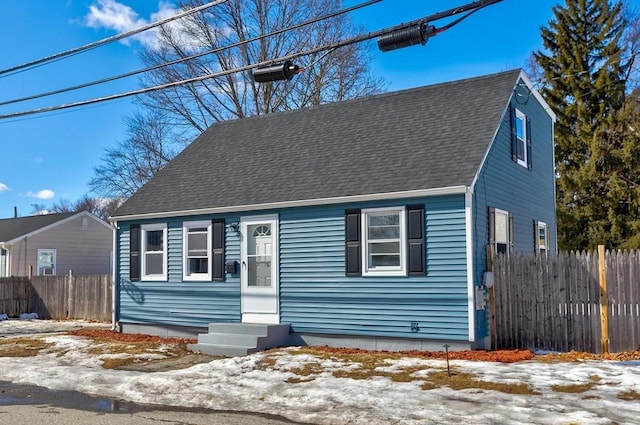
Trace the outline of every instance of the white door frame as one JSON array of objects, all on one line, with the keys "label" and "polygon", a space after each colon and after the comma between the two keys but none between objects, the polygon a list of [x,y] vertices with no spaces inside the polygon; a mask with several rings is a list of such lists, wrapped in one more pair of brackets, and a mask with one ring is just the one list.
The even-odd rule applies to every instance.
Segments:
[{"label": "white door frame", "polygon": [[[240,221],[241,231],[241,259],[240,263],[241,291],[241,303],[242,323],[259,323],[276,324],[280,323],[279,310],[279,245],[278,241],[279,225],[278,215],[242,216]],[[247,244],[250,239],[247,230],[249,225],[269,224],[271,232],[271,287],[248,286],[248,269]]]}]

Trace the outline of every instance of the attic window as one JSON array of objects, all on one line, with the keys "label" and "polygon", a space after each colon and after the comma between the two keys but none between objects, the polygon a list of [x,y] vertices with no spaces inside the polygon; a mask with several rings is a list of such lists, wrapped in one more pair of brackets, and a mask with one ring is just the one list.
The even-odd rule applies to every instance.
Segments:
[{"label": "attic window", "polygon": [[526,133],[526,115],[520,111],[521,110],[516,109],[516,114],[515,123],[517,143],[516,153],[517,163],[522,166],[527,167]]},{"label": "attic window", "polygon": [[83,229],[87,229],[88,227],[88,218],[86,217],[82,217],[81,222],[81,228]]}]

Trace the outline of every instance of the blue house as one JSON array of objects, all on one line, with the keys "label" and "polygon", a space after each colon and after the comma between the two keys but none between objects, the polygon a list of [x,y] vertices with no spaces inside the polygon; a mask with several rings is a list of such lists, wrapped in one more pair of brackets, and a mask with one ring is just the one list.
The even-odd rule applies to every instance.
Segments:
[{"label": "blue house", "polygon": [[[209,128],[134,195],[111,217],[117,228],[117,306],[115,319],[121,331],[169,335],[200,335],[198,348],[214,353],[246,352],[271,345],[302,344],[383,349],[440,349],[446,343],[457,349],[487,347],[490,328],[484,276],[488,252],[556,251],[553,133],[555,116],[521,70],[507,72],[281,113],[218,123]],[[265,335],[249,338],[253,328]],[[266,342],[271,331],[278,341]]]}]

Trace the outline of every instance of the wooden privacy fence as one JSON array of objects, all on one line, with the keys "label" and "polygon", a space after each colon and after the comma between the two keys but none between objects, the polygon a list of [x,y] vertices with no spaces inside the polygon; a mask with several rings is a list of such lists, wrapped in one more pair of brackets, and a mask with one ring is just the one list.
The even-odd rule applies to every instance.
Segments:
[{"label": "wooden privacy fence", "polygon": [[523,348],[558,351],[583,351],[596,353],[640,350],[640,251],[602,251],[601,256],[596,252],[562,253],[557,256],[544,256],[532,254],[498,255],[493,260],[494,280],[495,328],[494,343],[497,348]]},{"label": "wooden privacy fence", "polygon": [[112,279],[110,275],[81,275],[75,276],[70,274],[62,276],[44,276],[0,278],[0,313],[4,313],[11,317],[24,313],[37,313],[40,318],[61,320],[68,319],[79,319],[101,321],[111,321],[112,297]]}]

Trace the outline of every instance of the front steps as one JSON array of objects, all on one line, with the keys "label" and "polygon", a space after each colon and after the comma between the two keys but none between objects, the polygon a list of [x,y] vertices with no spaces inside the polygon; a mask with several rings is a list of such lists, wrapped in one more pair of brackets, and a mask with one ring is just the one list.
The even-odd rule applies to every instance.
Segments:
[{"label": "front steps", "polygon": [[240,323],[210,323],[208,333],[198,335],[198,342],[195,344],[189,344],[188,348],[193,351],[199,351],[205,354],[225,356],[241,356],[271,348],[285,346],[289,344],[289,332],[290,328],[288,324],[262,324]]}]

